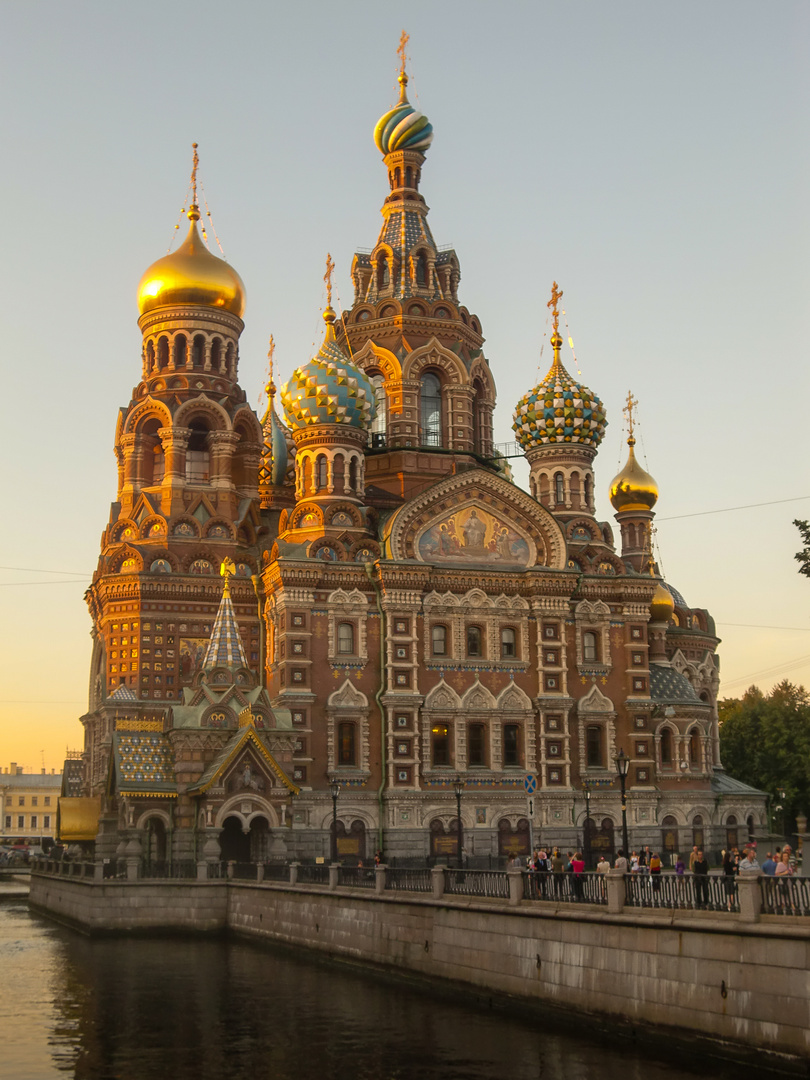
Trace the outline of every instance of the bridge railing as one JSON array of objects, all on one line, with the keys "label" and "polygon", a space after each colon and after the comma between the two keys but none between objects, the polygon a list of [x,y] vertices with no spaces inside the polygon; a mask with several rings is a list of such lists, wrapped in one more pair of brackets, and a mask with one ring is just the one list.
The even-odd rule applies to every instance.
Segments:
[{"label": "bridge railing", "polygon": [[454,895],[462,895],[501,899],[509,899],[509,880],[506,872],[502,871],[476,870],[459,870],[447,869],[445,873],[444,893]]},{"label": "bridge railing", "polygon": [[763,876],[760,880],[760,890],[763,913],[783,915],[810,915],[810,878],[782,875],[778,877]]},{"label": "bridge railing", "polygon": [[568,903],[606,904],[607,900],[607,892],[603,874],[591,871],[576,875],[572,873],[554,873],[546,871],[528,871],[523,875],[523,899]]},{"label": "bridge railing", "polygon": [[385,872],[385,889],[389,890],[428,893],[432,892],[432,867],[395,867],[387,866]]}]

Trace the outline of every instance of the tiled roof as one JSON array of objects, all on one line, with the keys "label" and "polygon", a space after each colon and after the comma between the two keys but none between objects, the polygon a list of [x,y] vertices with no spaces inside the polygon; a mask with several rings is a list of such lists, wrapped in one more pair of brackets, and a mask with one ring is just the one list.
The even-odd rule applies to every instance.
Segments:
[{"label": "tiled roof", "polygon": [[650,668],[651,698],[657,702],[671,704],[692,704],[705,705],[698,696],[688,679],[671,667],[651,663]]},{"label": "tiled roof", "polygon": [[116,689],[109,697],[108,700],[121,701],[136,701],[138,700],[136,692],[124,684],[120,684]]},{"label": "tiled roof", "polygon": [[248,667],[247,661],[239,634],[232,602],[227,588],[223,593],[208,646],[203,660],[202,669],[207,672],[219,667],[226,667],[231,669]]},{"label": "tiled roof", "polygon": [[61,789],[62,796],[77,797],[82,794],[84,777],[84,762],[80,760],[71,759],[65,761],[63,768],[63,777]]},{"label": "tiled roof", "polygon": [[175,791],[175,765],[174,752],[165,732],[117,730],[113,733],[113,746],[118,792],[154,793]]},{"label": "tiled roof", "polygon": [[711,782],[712,793],[716,795],[737,795],[739,796],[754,795],[764,796],[766,793],[732,777],[723,770],[715,770]]}]

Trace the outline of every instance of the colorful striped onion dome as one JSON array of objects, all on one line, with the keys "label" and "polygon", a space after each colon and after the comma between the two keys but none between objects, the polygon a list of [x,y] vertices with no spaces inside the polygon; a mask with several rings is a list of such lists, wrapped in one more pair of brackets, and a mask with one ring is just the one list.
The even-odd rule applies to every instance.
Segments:
[{"label": "colorful striped onion dome", "polygon": [[598,447],[604,436],[607,423],[603,404],[597,395],[571,377],[560,361],[561,336],[555,331],[551,340],[554,351],[554,362],[543,381],[519,400],[514,415],[513,427],[517,440],[525,451],[550,444],[577,444]]},{"label": "colorful striped onion dome", "polygon": [[263,421],[264,442],[259,470],[260,489],[266,485],[279,486],[294,482],[294,469],[295,449],[289,432],[276,415],[274,404],[276,388],[272,380],[267,384],[268,406]]},{"label": "colorful striped onion dome", "polygon": [[404,71],[399,75],[400,97],[397,106],[385,113],[378,121],[374,131],[375,144],[384,156],[394,151],[403,150],[415,150],[425,152],[433,139],[433,128],[426,116],[418,111],[408,102],[406,90],[408,78]]},{"label": "colorful striped onion dome", "polygon": [[323,343],[316,357],[295,370],[288,383],[281,388],[281,400],[287,422],[292,431],[327,424],[341,424],[360,429],[367,428],[376,415],[376,405],[374,388],[364,373],[348,359],[336,341],[334,329],[335,313],[330,306],[324,312],[326,331]]}]

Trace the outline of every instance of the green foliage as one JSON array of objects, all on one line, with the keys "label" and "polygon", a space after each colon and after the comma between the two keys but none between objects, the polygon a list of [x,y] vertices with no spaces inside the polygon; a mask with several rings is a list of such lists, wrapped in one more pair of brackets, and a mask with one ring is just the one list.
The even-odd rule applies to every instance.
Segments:
[{"label": "green foliage", "polygon": [[806,521],[795,519],[793,523],[799,530],[804,547],[802,551],[796,553],[794,557],[800,564],[799,573],[810,577],[810,524]]},{"label": "green foliage", "polygon": [[[810,697],[803,687],[783,681],[767,695],[753,685],[741,699],[723,699],[719,705],[721,759],[725,768],[734,777],[772,795],[771,807],[781,803],[784,807],[784,825],[786,833],[795,831],[795,817],[800,812],[807,814],[810,807]],[[780,815],[774,815],[774,826],[778,831],[783,825]],[[784,801],[778,797],[777,791],[781,788],[785,793]]]}]

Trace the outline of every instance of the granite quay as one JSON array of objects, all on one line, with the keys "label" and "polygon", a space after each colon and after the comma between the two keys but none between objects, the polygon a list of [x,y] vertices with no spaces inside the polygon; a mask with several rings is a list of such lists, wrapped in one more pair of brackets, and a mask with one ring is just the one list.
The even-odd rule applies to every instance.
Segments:
[{"label": "granite quay", "polygon": [[186,878],[104,878],[104,864],[40,862],[31,874],[31,906],[88,934],[191,932],[227,932],[322,952],[338,959],[375,965],[513,999],[522,1005],[541,1004],[638,1031],[660,1031],[675,1039],[699,1039],[730,1056],[758,1053],[762,1062],[786,1069],[806,1068],[810,1058],[810,928],[806,881],[797,878],[782,898],[763,879],[738,880],[735,911],[718,910],[720,893],[709,892],[714,909],[702,909],[687,880],[679,908],[668,890],[641,896],[639,882],[612,871],[601,883],[589,874],[579,896],[572,887],[553,897],[554,881],[538,880],[521,871],[453,871],[442,867],[351,869],[326,864],[255,867],[200,863]]}]

